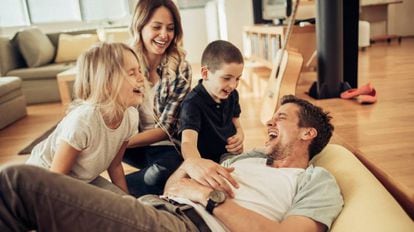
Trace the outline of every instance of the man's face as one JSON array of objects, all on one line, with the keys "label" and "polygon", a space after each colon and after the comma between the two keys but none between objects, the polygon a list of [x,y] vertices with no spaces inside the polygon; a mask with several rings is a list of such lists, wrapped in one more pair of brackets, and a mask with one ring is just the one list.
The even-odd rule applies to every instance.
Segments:
[{"label": "man's face", "polygon": [[221,68],[216,70],[214,73],[209,71],[205,66],[202,69],[203,85],[207,91],[213,98],[216,102],[220,102],[220,101],[228,98],[232,91],[234,91],[237,87],[243,71],[243,67],[244,67],[243,63],[236,63],[224,63]]},{"label": "man's face", "polygon": [[265,153],[271,155],[276,159],[284,158],[289,155],[293,147],[296,142],[300,141],[301,128],[298,127],[299,119],[298,115],[299,111],[299,107],[295,104],[291,103],[283,104],[274,115],[272,119],[267,122],[268,140],[265,144]]}]

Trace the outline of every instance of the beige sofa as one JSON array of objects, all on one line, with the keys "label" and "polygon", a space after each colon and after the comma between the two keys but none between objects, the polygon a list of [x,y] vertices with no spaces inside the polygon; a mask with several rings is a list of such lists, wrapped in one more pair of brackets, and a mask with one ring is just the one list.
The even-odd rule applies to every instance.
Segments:
[{"label": "beige sofa", "polygon": [[332,226],[331,231],[336,232],[405,232],[414,232],[414,222],[384,187],[368,170],[350,151],[339,145],[333,144],[329,144],[321,153],[315,157],[313,161],[314,165],[324,167],[334,175],[341,189],[344,199],[344,207],[341,213]]},{"label": "beige sofa", "polygon": [[[30,28],[19,32],[12,38],[0,37],[0,76],[15,76],[21,78],[23,95],[26,97],[27,104],[30,104],[60,101],[60,97],[56,77],[57,74],[74,66],[76,59],[80,52],[95,43],[99,41],[95,30],[85,30],[69,32],[45,34],[37,28]],[[90,37],[78,37],[81,35],[87,35]]]},{"label": "beige sofa", "polygon": [[16,77],[2,77],[0,80],[0,130],[5,127],[23,117],[27,114],[26,105],[26,101],[21,90],[21,86],[22,82],[20,78]]}]

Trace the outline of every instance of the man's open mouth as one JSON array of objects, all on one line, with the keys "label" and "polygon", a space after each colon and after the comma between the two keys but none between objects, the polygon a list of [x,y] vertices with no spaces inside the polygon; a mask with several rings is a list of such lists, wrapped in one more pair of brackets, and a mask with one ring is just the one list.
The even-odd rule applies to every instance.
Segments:
[{"label": "man's open mouth", "polygon": [[275,131],[270,132],[268,133],[269,139],[270,140],[274,139],[278,137],[278,133]]}]

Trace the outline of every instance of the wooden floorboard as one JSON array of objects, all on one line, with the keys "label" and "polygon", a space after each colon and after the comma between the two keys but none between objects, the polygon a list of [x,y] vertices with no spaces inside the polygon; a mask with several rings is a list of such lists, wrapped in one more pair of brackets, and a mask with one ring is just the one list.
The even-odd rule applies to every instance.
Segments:
[{"label": "wooden floorboard", "polygon": [[[414,202],[414,144],[412,136],[414,131],[414,38],[404,38],[401,45],[394,43],[376,43],[359,54],[359,85],[371,82],[378,92],[378,103],[371,105],[361,105],[353,100],[332,99],[316,100],[311,98],[305,93],[316,78],[315,72],[302,75],[297,88],[297,95],[321,106],[331,112],[335,126],[335,135],[333,142],[340,143],[344,145],[356,154],[399,201],[413,218]],[[59,103],[30,106],[28,108],[28,116],[6,128],[0,130],[0,164],[13,162],[22,163],[28,157],[16,155],[18,151],[22,149],[33,140],[60,120],[63,115],[64,108]],[[247,68],[239,89],[242,110],[241,121],[246,135],[245,150],[262,145],[266,137],[265,128],[260,122],[261,95],[265,89],[268,70],[261,68]],[[194,75],[198,76],[199,66],[193,70]]]}]

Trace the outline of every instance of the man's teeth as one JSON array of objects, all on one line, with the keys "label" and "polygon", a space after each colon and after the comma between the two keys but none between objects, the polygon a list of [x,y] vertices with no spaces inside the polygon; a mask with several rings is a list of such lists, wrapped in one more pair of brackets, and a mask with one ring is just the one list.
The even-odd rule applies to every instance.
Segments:
[{"label": "man's teeth", "polygon": [[275,132],[271,132],[268,134],[270,138],[275,138],[279,135]]}]

